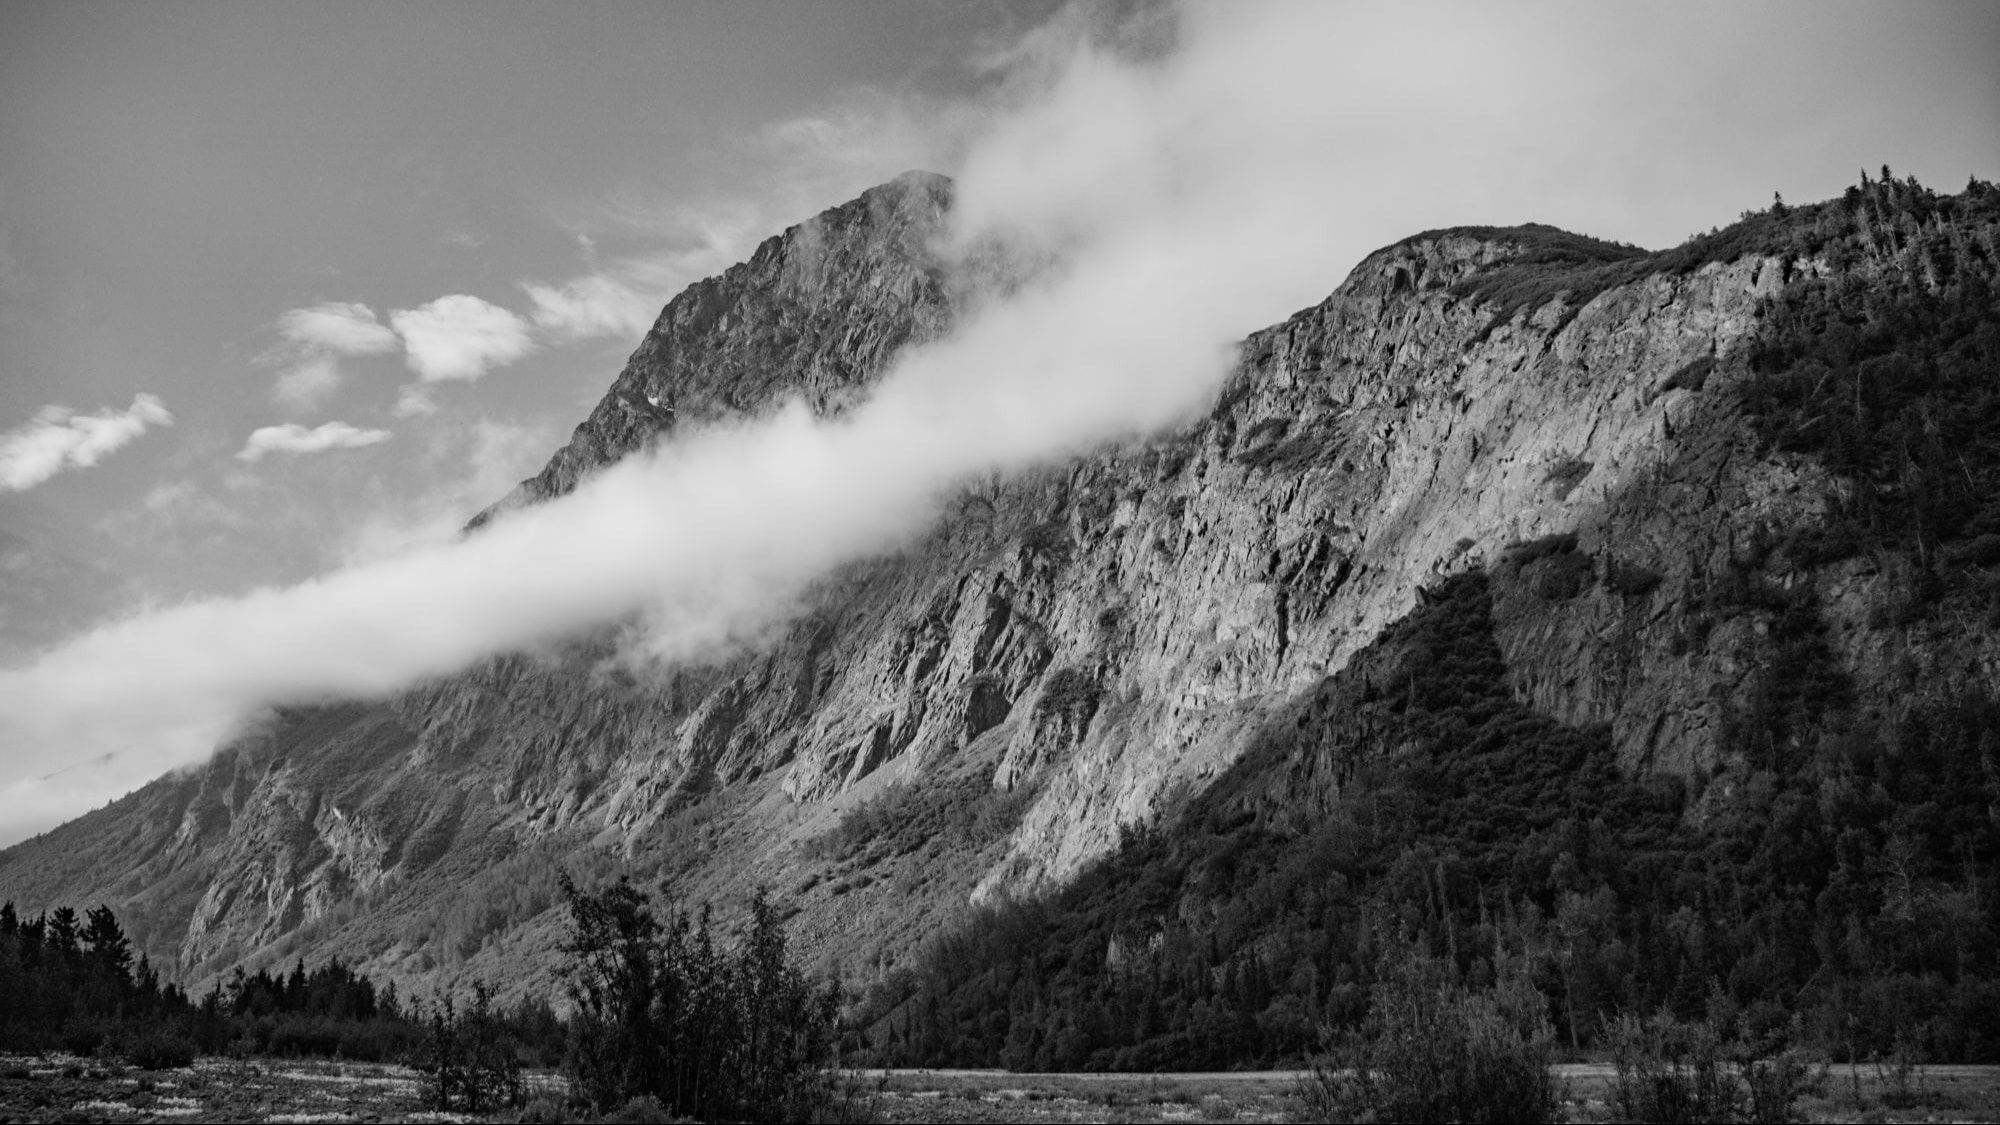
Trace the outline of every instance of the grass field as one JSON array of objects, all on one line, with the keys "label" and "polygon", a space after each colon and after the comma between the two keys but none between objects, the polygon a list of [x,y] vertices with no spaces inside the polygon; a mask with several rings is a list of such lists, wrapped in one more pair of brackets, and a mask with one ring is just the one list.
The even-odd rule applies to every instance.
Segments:
[{"label": "grass field", "polygon": [[[1218,1121],[1275,1122],[1302,1120],[1303,1104],[1293,1092],[1300,1076],[1297,1072],[1137,1075],[1017,1074],[995,1071],[897,1071],[875,1076],[881,1116],[889,1122],[1134,1122]],[[1900,1075],[1865,1067],[1830,1067],[1821,1075],[1817,1090],[1796,1103],[1801,1118],[1808,1121],[1924,1122],[2000,1120],[2000,1067],[1928,1067]],[[1557,1069],[1569,1092],[1570,1121],[1614,1121],[1607,1099],[1616,1074],[1608,1063],[1560,1065]]]},{"label": "grass field", "polygon": [[[416,1073],[406,1068],[377,1064],[203,1059],[190,1068],[147,1072],[111,1062],[54,1056],[0,1056],[0,1122],[98,1121],[355,1122],[481,1120],[467,1115],[426,1112],[421,1103]],[[891,1071],[856,1076],[873,1095],[879,1116],[887,1122],[1270,1122],[1299,1120],[1302,1104],[1293,1091],[1299,1075],[1292,1072],[1139,1075],[1013,1074],[997,1071]],[[1900,1075],[1865,1067],[1830,1067],[1798,1108],[1806,1121],[1924,1122],[2000,1120],[2000,1067],[1929,1067]],[[1614,1076],[1606,1064],[1570,1064],[1557,1068],[1569,1088],[1571,1121],[1611,1121],[1606,1097]],[[553,1075],[533,1075],[531,1085],[554,1095],[562,1085]],[[506,1120],[514,1115],[504,1112],[486,1119]]]},{"label": "grass field", "polygon": [[[420,1098],[417,1073],[402,1066],[293,1060],[245,1061],[203,1058],[191,1067],[151,1072],[106,1061],[54,1055],[38,1057],[0,1056],[0,1122],[144,1122],[149,1121],[310,1122],[465,1121],[473,1117],[425,1112]],[[530,1076],[537,1087],[560,1086],[552,1076]]]}]

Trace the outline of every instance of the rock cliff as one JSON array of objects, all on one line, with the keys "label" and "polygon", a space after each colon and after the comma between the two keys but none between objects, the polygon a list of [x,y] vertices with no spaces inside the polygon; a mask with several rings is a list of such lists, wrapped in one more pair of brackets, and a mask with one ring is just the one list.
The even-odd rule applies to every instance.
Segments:
[{"label": "rock cliff", "polygon": [[[1230,768],[1255,735],[1416,605],[1424,587],[1465,569],[1512,567],[1492,610],[1512,689],[1535,710],[1571,723],[1607,723],[1624,768],[1705,775],[1725,769],[1719,736],[1762,652],[1770,615],[1750,606],[1715,612],[1711,589],[1772,537],[1819,521],[1848,487],[1810,455],[1763,452],[1730,391],[1747,375],[1763,307],[1798,279],[1882,267],[1727,247],[1666,262],[1598,243],[1600,284],[1551,287],[1510,305],[1481,282],[1542,259],[1559,233],[1532,227],[1431,232],[1369,255],[1326,300],[1248,338],[1210,412],[1176,431],[1058,468],[969,488],[921,543],[825,579],[785,635],[754,653],[640,677],[606,662],[608,638],[580,638],[561,653],[507,657],[380,704],[288,710],[214,759],[0,856],[0,894],[30,907],[86,897],[116,902],[142,946],[197,981],[239,960],[336,952],[405,982],[515,966],[550,947],[550,871],[615,865],[723,901],[764,883],[793,911],[796,937],[853,975],[892,963],[937,930],[967,901],[1057,886]],[[694,421],[761,409],[790,394],[830,413],[854,403],[902,345],[948,331],[957,297],[931,246],[951,203],[948,180],[912,174],[766,241],[749,261],[676,296],[572,440],[501,506],[559,496],[592,470]],[[1984,631],[1937,619],[1889,634],[1876,621],[1895,575],[1851,559],[1796,576],[1822,590],[1839,650],[1870,692],[1893,693],[1916,676],[1993,677],[2000,654]],[[908,826],[890,856],[841,830],[867,816]]]}]

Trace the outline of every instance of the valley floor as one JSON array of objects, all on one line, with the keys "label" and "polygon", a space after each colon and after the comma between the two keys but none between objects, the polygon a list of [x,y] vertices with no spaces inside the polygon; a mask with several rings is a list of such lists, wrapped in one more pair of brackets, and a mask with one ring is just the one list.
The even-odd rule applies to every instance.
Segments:
[{"label": "valley floor", "polygon": [[[890,1071],[873,1079],[883,1084],[879,1104],[883,1120],[899,1123],[942,1122],[1171,1122],[1204,1121],[1278,1122],[1303,1120],[1303,1105],[1293,1092],[1302,1073],[1285,1071],[1163,1074],[1024,1074],[979,1070]],[[1894,1077],[1865,1068],[1828,1067],[1818,1090],[1797,1103],[1802,1120],[1816,1122],[1927,1122],[2000,1120],[2000,1066],[1943,1066],[1918,1068],[1899,1089]],[[1613,1121],[1606,1099],[1616,1074],[1609,1063],[1560,1064],[1555,1070],[1568,1087],[1571,1121]]]},{"label": "valley floor", "polygon": [[[422,1107],[416,1073],[406,1068],[379,1064],[205,1059],[186,1069],[145,1071],[112,1063],[55,1055],[0,1057],[0,1122],[102,1121],[357,1122],[482,1120],[469,1115],[426,1112]],[[873,1091],[878,1115],[886,1122],[1274,1122],[1300,1119],[1296,1072],[1177,1074],[1018,1074],[983,1070],[875,1071],[858,1077]],[[1904,1084],[1871,1068],[1829,1067],[1818,1091],[1799,1104],[1803,1120],[1889,1122],[2000,1120],[2000,1066],[1919,1067]],[[1585,1063],[1558,1067],[1570,1091],[1571,1120],[1600,1121],[1612,1119],[1604,1100],[1614,1075],[1609,1064]],[[530,1085],[553,1092],[562,1084],[553,1075],[534,1075]]]},{"label": "valley floor", "polygon": [[[426,1112],[422,1107],[417,1073],[403,1066],[306,1060],[237,1060],[205,1057],[191,1067],[153,1072],[98,1060],[53,1056],[0,1056],[0,1122],[378,1122],[478,1120],[467,1115]],[[560,1087],[560,1079],[537,1075],[529,1079],[534,1087]]]}]

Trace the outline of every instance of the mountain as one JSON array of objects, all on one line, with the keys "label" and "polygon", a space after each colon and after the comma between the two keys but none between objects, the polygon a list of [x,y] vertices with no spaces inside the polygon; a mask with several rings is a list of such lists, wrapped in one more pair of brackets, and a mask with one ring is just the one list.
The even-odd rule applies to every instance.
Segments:
[{"label": "mountain", "polygon": [[[2000,193],[1987,184],[1947,197],[1886,176],[1821,205],[1771,209],[1658,254],[1536,226],[1428,231],[1369,255],[1326,300],[1248,338],[1209,412],[1174,431],[1047,470],[968,488],[920,543],[824,579],[782,637],[731,658],[639,676],[610,661],[612,637],[496,660],[382,703],[288,709],[208,762],[0,854],[0,899],[114,903],[141,947],[197,985],[234,964],[337,954],[408,987],[481,975],[522,991],[546,987],[560,866],[589,878],[617,870],[729,908],[760,884],[786,909],[794,941],[857,985],[873,982],[874,1046],[894,1054],[988,1059],[1007,1042],[927,1023],[936,1049],[911,1047],[917,1002],[1007,1004],[1006,958],[1056,956],[1015,929],[1007,949],[966,944],[967,904],[1058,911],[1036,922],[1077,941],[1055,961],[1104,969],[1185,940],[1201,943],[1202,980],[1241,982],[1289,960],[1228,915],[1239,861],[1245,886],[1308,863],[1318,829],[1398,792],[1397,848],[1515,855],[1544,914],[1599,884],[1548,881],[1611,810],[1695,855],[1726,827],[1831,800],[1902,747],[1925,746],[1954,797],[1890,795],[1828,844],[1877,885],[1893,852],[1908,905],[1966,894],[1970,919],[1992,932],[2000,778],[1977,729],[2000,668],[2000,448],[1999,321]],[[829,414],[855,403],[903,345],[939,336],[965,302],[931,248],[952,203],[948,180],[912,173],[766,241],[748,261],[675,297],[572,441],[498,507],[536,503],[687,423],[759,411],[792,394]],[[1481,917],[1501,906],[1483,890],[1516,876],[1469,863],[1436,873],[1438,895]],[[1826,910],[1839,867],[1798,860],[1768,900]],[[1089,1064],[1040,1026],[1013,1060]],[[1367,893],[1432,895],[1419,868]],[[1519,820],[1482,821],[1485,797],[1511,802]],[[964,981],[940,968],[939,949],[963,953]],[[1958,973],[1993,954],[1969,936]]]}]

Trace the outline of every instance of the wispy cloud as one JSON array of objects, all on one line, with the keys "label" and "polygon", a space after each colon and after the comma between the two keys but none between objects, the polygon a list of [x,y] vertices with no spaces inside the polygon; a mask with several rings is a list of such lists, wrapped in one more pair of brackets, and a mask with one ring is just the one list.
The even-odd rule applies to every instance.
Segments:
[{"label": "wispy cloud", "polygon": [[141,505],[148,513],[181,523],[201,523],[230,527],[240,527],[248,521],[244,514],[217,499],[192,479],[158,483],[142,496]]},{"label": "wispy cloud", "polygon": [[[1380,8],[1241,4],[1189,7],[1169,52],[1116,37],[1045,36],[1012,57],[999,102],[963,111],[981,125],[959,161],[955,247],[1007,246],[1046,268],[1006,296],[990,295],[948,337],[905,352],[868,401],[829,421],[793,404],[769,417],[692,433],[603,471],[566,498],[513,513],[478,533],[242,597],[195,602],[103,627],[0,677],[0,744],[16,747],[15,776],[112,751],[129,781],[206,754],[243,717],[272,702],[386,695],[493,655],[643,616],[658,656],[698,654],[779,622],[829,568],[894,548],[920,531],[943,494],[971,476],[1047,463],[1184,417],[1210,398],[1242,334],[1323,296],[1363,251],[1425,226],[1607,214],[1602,151],[1615,119],[1652,125],[1677,102],[1635,76],[1634,47],[1658,36],[1653,9]],[[473,297],[453,297],[393,316],[424,387],[440,379],[471,378],[533,346],[526,321]],[[664,284],[808,213],[773,188],[740,208],[665,210],[653,276]],[[86,799],[27,779],[0,790],[0,821],[33,804]],[[840,131],[794,126],[765,139],[785,152],[809,152]],[[1430,73],[1479,76],[1474,95],[1465,83],[1408,81],[1412,57]],[[1641,163],[1671,195],[1674,170]],[[1687,42],[1728,39],[1688,23]],[[1665,77],[1698,51],[1659,60]],[[598,271],[640,292],[636,274]],[[837,163],[817,184],[856,174]]]},{"label": "wispy cloud", "polygon": [[663,302],[610,275],[598,274],[579,277],[561,285],[522,283],[534,307],[530,315],[538,331],[555,340],[566,341],[605,337],[639,337],[651,326]]},{"label": "wispy cloud", "polygon": [[415,308],[395,310],[388,320],[402,338],[410,367],[424,383],[478,380],[494,367],[509,364],[528,354],[534,346],[529,323],[509,310],[474,296],[454,293]]},{"label": "wispy cloud", "polygon": [[263,427],[252,432],[237,458],[246,462],[255,462],[270,453],[299,454],[365,447],[389,440],[391,433],[387,430],[358,428],[344,422],[332,421],[313,428],[290,423]]},{"label": "wispy cloud", "polygon": [[419,549],[447,544],[459,538],[471,515],[507,495],[517,483],[539,469],[560,436],[554,426],[491,418],[441,414],[424,424],[409,448],[415,449],[424,487],[413,490],[402,484],[369,497],[364,514],[350,523],[335,551],[340,561],[350,565],[383,560]]},{"label": "wispy cloud", "polygon": [[272,386],[272,396],[281,406],[294,411],[311,410],[328,401],[344,380],[343,373],[334,357],[321,354],[291,359],[279,373]]},{"label": "wispy cloud", "polygon": [[288,340],[338,354],[352,356],[384,354],[396,350],[399,342],[395,333],[380,322],[366,304],[347,302],[326,302],[315,306],[290,310],[278,319],[279,332]]},{"label": "wispy cloud", "polygon": [[747,257],[759,242],[825,207],[908,170],[954,167],[990,108],[969,103],[933,103],[859,90],[835,105],[766,125],[707,157],[717,170],[713,182],[660,196],[629,190],[598,200],[566,218],[586,258],[595,258],[601,233],[645,249],[607,258],[593,270],[560,283],[532,280],[521,283],[533,305],[530,316],[540,337],[552,343],[601,338],[637,338],[650,328],[662,306],[678,291]]},{"label": "wispy cloud", "polygon": [[94,414],[78,414],[60,405],[45,406],[31,423],[0,435],[0,491],[17,492],[33,488],[66,469],[90,467],[155,426],[170,426],[174,419],[157,396],[140,393],[125,411],[107,410]]},{"label": "wispy cloud", "polygon": [[310,410],[326,402],[344,381],[339,358],[389,354],[401,346],[396,333],[380,322],[368,305],[351,302],[324,302],[317,305],[289,310],[278,318],[276,328],[284,342],[258,358],[261,365],[280,369],[273,385],[273,398],[281,405],[296,411]]},{"label": "wispy cloud", "polygon": [[[494,655],[640,616],[653,654],[669,660],[740,642],[782,621],[827,568],[890,549],[921,531],[942,495],[969,476],[1041,464],[1185,416],[1225,372],[1232,341],[1296,292],[1302,271],[1324,281],[1325,261],[1258,204],[1278,202],[1297,220],[1300,201],[1257,190],[1259,144],[1304,148],[1284,113],[1261,125],[1262,101],[1241,101],[1258,83],[1199,82],[1086,52],[1036,99],[1023,99],[967,163],[959,191],[978,201],[962,244],[1014,238],[1045,249],[1058,266],[1003,300],[994,298],[946,339],[905,352],[870,400],[835,420],[818,419],[797,402],[770,416],[697,432],[605,470],[566,498],[516,511],[475,534],[343,569],[294,587],[187,604],[101,628],[0,679],[0,730],[17,745],[119,753],[127,773],[197,758],[259,706],[285,701],[381,696]],[[1221,118],[1185,147],[1161,149],[1158,140],[1189,112]],[[499,325],[504,353],[529,346],[504,315],[464,318]],[[0,797],[0,807],[57,795],[25,780]],[[421,324],[398,312],[389,321],[418,355]],[[1031,186],[1037,175],[1071,186],[1069,205]],[[432,370],[449,370],[458,352],[440,347]],[[1302,196],[1323,213],[1329,184]],[[472,312],[489,307],[473,298],[446,298]]]}]

